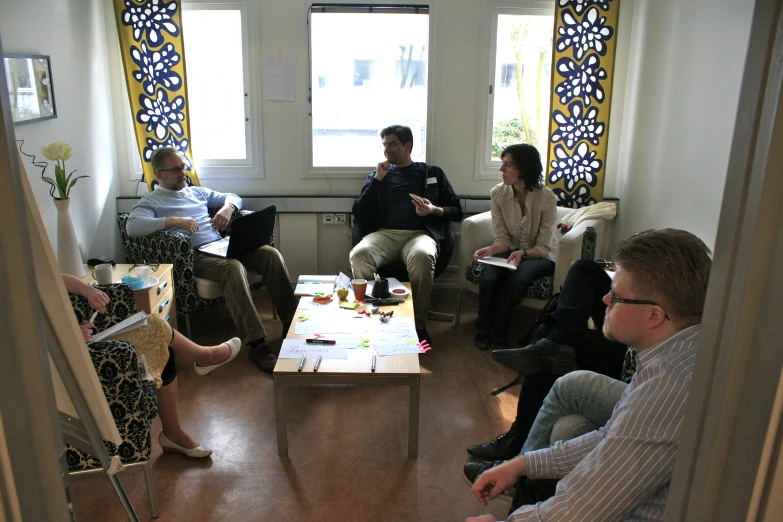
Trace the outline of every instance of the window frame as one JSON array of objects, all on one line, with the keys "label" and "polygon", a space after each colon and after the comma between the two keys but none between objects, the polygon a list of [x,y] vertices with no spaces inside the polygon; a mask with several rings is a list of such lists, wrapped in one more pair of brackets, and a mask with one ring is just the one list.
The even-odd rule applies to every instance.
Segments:
[{"label": "window frame", "polygon": [[[313,145],[312,100],[310,94],[316,87],[319,78],[312,78],[310,18],[310,9],[313,4],[326,4],[333,3],[328,1],[318,2],[311,1],[304,2],[304,11],[307,21],[305,29],[308,42],[308,50],[306,64],[307,81],[304,86],[305,91],[304,96],[303,112],[305,119],[305,154],[307,159],[302,179],[365,179],[376,166],[375,164],[359,167],[314,167],[313,162]],[[424,152],[426,162],[431,163],[437,160],[433,156],[436,138],[433,130],[435,123],[435,116],[434,97],[435,87],[436,41],[437,21],[441,0],[432,0],[426,1],[416,0],[397,3],[393,3],[376,0],[342,0],[339,5],[402,7],[413,7],[420,6],[428,8],[428,49],[427,58],[428,62],[427,81],[427,126],[426,137],[427,141]],[[377,140],[380,146],[380,135]],[[390,126],[396,122],[389,122]]]},{"label": "window frame", "polygon": [[[475,159],[474,180],[498,180],[502,178],[499,169],[502,162],[491,160],[491,141],[493,128],[494,98],[496,90],[499,86],[495,84],[496,66],[495,62],[497,46],[497,32],[499,15],[534,15],[555,16],[555,0],[546,1],[536,0],[520,0],[516,1],[502,0],[484,0],[482,17],[484,21],[480,45],[485,51],[478,77],[478,100],[477,137]],[[543,154],[542,163],[546,171],[547,160],[547,154]],[[550,76],[550,89],[552,80]]]},{"label": "window frame", "polygon": [[[260,94],[260,86],[257,80],[257,66],[258,60],[254,50],[258,48],[256,37],[258,18],[254,4],[246,1],[217,2],[213,0],[188,0],[182,3],[183,12],[191,10],[239,10],[242,24],[243,80],[245,93],[244,100],[246,124],[245,141],[247,156],[245,160],[224,159],[196,160],[195,167],[200,179],[220,178],[224,179],[237,178],[264,179],[262,116]],[[196,151],[199,143],[195,143]]]}]

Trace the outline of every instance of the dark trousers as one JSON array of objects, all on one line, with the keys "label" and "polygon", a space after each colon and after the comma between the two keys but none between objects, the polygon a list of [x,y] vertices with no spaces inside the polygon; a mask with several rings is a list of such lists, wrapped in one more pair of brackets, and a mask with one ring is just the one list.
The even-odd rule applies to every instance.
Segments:
[{"label": "dark trousers", "polygon": [[[501,344],[507,344],[509,322],[511,314],[525,295],[529,284],[538,279],[554,274],[555,263],[547,259],[529,259],[521,262],[517,270],[510,270],[505,268],[489,265],[485,265],[482,270],[479,293],[478,318],[476,324],[476,331],[477,335]],[[498,255],[498,257],[508,256],[510,252]]]},{"label": "dark trousers", "polygon": [[[555,343],[573,346],[576,350],[578,369],[593,371],[617,379],[621,377],[623,361],[627,347],[623,344],[606,339],[601,331],[604,322],[606,306],[601,299],[611,290],[611,279],[601,267],[591,260],[578,260],[569,270],[559,298],[556,310],[548,315],[535,334],[536,339],[547,338]],[[517,416],[509,432],[521,437],[527,436],[547,394],[558,377],[549,372],[524,375],[518,401]],[[591,316],[597,330],[589,330],[586,323]]]}]

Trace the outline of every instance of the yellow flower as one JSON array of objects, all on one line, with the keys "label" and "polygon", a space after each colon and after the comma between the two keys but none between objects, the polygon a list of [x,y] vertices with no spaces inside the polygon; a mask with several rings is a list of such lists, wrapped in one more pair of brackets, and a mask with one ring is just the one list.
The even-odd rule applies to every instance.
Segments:
[{"label": "yellow flower", "polygon": [[[62,200],[69,199],[70,191],[79,179],[88,177],[87,175],[74,177],[75,170],[66,175],[65,165],[65,161],[71,158],[72,154],[71,146],[67,143],[58,141],[41,148],[42,154],[48,159],[55,162],[55,179],[42,175],[43,181],[50,185],[50,194],[53,198]],[[59,197],[55,197],[55,190],[56,192]]]},{"label": "yellow flower", "polygon": [[72,151],[71,146],[67,143],[58,141],[41,148],[42,154],[48,159],[54,161],[60,160],[65,161],[69,159],[72,155]]}]

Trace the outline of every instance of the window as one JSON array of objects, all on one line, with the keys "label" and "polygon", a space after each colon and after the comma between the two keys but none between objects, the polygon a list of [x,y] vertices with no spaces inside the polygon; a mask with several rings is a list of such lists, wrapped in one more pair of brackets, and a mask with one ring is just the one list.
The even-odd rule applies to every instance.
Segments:
[{"label": "window", "polygon": [[542,164],[546,166],[551,85],[552,38],[554,23],[554,2],[527,1],[511,3],[488,1],[486,5],[488,31],[485,36],[487,67],[479,90],[481,98],[482,115],[479,121],[476,179],[499,179],[500,154],[503,148],[514,143],[527,143],[535,145],[541,154]]},{"label": "window", "polygon": [[309,15],[310,60],[309,69],[311,99],[309,127],[310,176],[364,177],[373,166],[383,159],[379,131],[393,123],[411,126],[414,138],[412,156],[415,161],[425,161],[429,111],[428,100],[429,27],[430,21],[427,5],[415,6],[363,5],[333,4],[312,4]]},{"label": "window", "polygon": [[501,87],[508,87],[516,85],[516,64],[503,64],[501,69],[500,84]]}]

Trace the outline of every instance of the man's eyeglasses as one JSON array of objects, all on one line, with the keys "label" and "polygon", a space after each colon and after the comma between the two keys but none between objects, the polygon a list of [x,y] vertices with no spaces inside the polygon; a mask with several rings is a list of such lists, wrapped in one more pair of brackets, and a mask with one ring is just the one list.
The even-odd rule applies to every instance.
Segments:
[{"label": "man's eyeglasses", "polygon": [[382,143],[382,148],[386,149],[393,148],[394,148],[402,143],[399,142],[386,142]]},{"label": "man's eyeglasses", "polygon": [[184,165],[180,166],[174,167],[167,169],[159,169],[159,171],[175,173],[178,173],[187,171],[189,169],[185,166]]},{"label": "man's eyeglasses", "polygon": [[642,300],[630,299],[622,298],[614,294],[614,292],[610,292],[609,295],[611,304],[615,304],[619,303],[637,305],[648,305],[659,306],[664,311],[664,315],[666,320],[671,320],[663,307],[658,303],[654,301],[648,300]]}]

